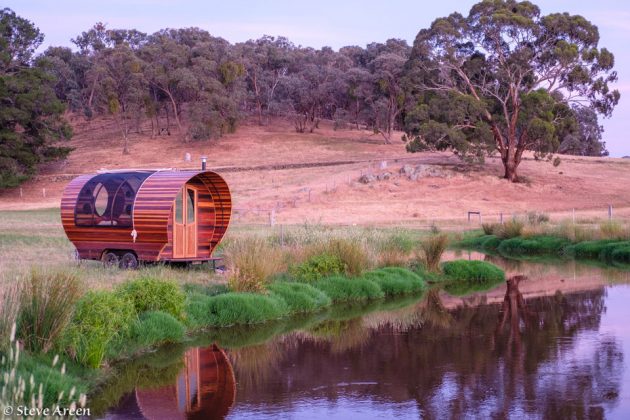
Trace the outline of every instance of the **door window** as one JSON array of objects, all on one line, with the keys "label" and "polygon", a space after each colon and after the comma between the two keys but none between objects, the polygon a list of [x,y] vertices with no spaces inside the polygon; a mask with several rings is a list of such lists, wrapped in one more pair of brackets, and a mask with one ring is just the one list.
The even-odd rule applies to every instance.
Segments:
[{"label": "door window", "polygon": [[195,221],[195,191],[191,189],[187,189],[187,223],[194,223]]}]

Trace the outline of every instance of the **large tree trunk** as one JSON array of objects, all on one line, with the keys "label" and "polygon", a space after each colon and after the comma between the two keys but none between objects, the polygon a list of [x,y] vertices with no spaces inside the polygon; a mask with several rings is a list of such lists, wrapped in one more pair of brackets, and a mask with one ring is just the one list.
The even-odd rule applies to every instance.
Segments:
[{"label": "large tree trunk", "polygon": [[517,169],[520,159],[517,158],[518,153],[514,144],[515,139],[510,139],[507,149],[503,154],[502,159],[504,167],[504,178],[512,182],[518,182]]}]

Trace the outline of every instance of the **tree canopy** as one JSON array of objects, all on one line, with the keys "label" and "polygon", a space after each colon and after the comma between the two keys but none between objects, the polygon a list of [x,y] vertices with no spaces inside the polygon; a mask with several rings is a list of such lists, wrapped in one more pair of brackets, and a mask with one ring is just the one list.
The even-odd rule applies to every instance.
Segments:
[{"label": "tree canopy", "polygon": [[567,130],[568,120],[579,118],[580,108],[586,107],[604,116],[610,116],[620,97],[618,90],[611,90],[609,84],[617,80],[613,54],[604,48],[598,48],[599,34],[596,26],[581,16],[559,13],[542,16],[538,7],[527,1],[485,0],[473,6],[467,17],[457,13],[435,20],[430,27],[418,32],[406,70],[406,84],[413,101],[405,117],[405,128],[409,151],[451,149],[465,157],[480,159],[498,149],[505,169],[505,179],[518,181],[517,169],[525,150],[531,150],[543,155],[556,151],[564,139],[558,137]]},{"label": "tree canopy", "polygon": [[557,152],[596,156],[607,154],[598,115],[608,117],[619,100],[619,92],[608,86],[617,79],[613,54],[600,46],[597,28],[585,18],[562,12],[543,16],[538,7],[527,1],[485,0],[473,6],[467,17],[457,13],[435,20],[429,28],[419,31],[412,48],[405,40],[391,39],[366,45],[316,49],[296,45],[286,38],[269,36],[234,44],[198,28],[164,29],[148,35],[135,29],[116,29],[99,22],[72,39],[75,49],[53,46],[36,56],[44,35],[30,22],[6,8],[0,12],[0,188],[14,187],[34,174],[39,163],[67,155],[69,149],[58,144],[72,134],[62,116],[65,109],[89,119],[104,115],[118,126],[123,154],[132,152],[136,135],[150,126],[150,137],[173,134],[183,142],[211,140],[236,130],[242,120],[251,116],[262,126],[279,117],[291,121],[298,133],[317,131],[321,119],[332,121],[336,129],[367,129],[387,143],[397,140],[396,133],[403,130],[408,151],[451,150],[465,159],[479,160],[498,151],[505,167],[505,178],[516,182],[518,166],[526,149],[536,153],[537,158]]},{"label": "tree canopy", "polygon": [[43,40],[43,35],[31,22],[18,16],[10,9],[2,9],[0,13],[0,104],[0,182],[0,188],[15,187],[35,173],[38,164],[66,155],[71,149],[55,145],[57,140],[70,138],[71,130],[61,117],[65,106],[57,97],[55,90],[55,78],[51,75],[53,63],[47,60],[33,61],[34,52]]}]

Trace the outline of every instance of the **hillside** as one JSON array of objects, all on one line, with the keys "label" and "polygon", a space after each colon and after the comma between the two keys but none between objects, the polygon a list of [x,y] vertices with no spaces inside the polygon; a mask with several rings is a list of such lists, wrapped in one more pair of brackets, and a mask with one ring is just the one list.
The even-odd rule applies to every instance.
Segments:
[{"label": "hillside", "polygon": [[[314,134],[297,134],[290,123],[280,121],[261,127],[253,123],[243,124],[236,133],[214,141],[182,143],[174,133],[150,139],[150,130],[131,134],[131,155],[122,155],[122,141],[112,121],[104,119],[87,122],[76,116],[73,121],[75,135],[70,145],[75,148],[67,160],[45,166],[37,178],[23,185],[21,198],[19,189],[0,193],[0,210],[57,207],[65,184],[74,176],[104,168],[197,168],[202,155],[208,155],[208,167],[222,174],[231,186],[235,204],[235,221],[250,223],[268,223],[273,207],[276,223],[404,224],[419,225],[435,222],[441,224],[464,223],[468,210],[481,211],[485,220],[497,220],[501,212],[507,215],[533,210],[547,212],[560,217],[569,217],[574,207],[579,217],[606,217],[608,203],[614,206],[616,215],[630,215],[630,161],[621,159],[563,156],[559,167],[529,158],[521,164],[520,171],[526,182],[513,185],[501,179],[502,169],[498,159],[490,159],[484,168],[469,168],[449,153],[407,154],[401,141],[386,146],[379,135],[359,130],[333,130],[331,124],[324,122]],[[390,172],[390,178],[365,184],[358,181],[362,175],[377,175]],[[412,172],[420,164],[419,174],[408,176],[398,173],[404,164]],[[190,153],[192,162],[184,162],[185,153]]]}]

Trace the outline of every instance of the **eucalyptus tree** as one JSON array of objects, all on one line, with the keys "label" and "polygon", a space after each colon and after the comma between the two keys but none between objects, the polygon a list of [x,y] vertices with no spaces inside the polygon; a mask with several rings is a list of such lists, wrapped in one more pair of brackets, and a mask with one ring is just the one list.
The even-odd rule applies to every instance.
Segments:
[{"label": "eucalyptus tree", "polygon": [[408,92],[415,100],[406,113],[406,137],[409,151],[432,149],[452,149],[464,156],[481,157],[498,149],[505,170],[504,177],[511,181],[518,181],[517,168],[526,149],[542,154],[552,152],[559,144],[557,126],[571,116],[570,105],[588,107],[605,116],[610,116],[620,97],[619,91],[611,89],[609,85],[617,80],[613,54],[606,49],[598,47],[599,35],[597,27],[583,17],[566,13],[542,15],[539,8],[528,1],[502,0],[485,0],[473,6],[466,17],[457,13],[435,20],[428,29],[421,30],[417,35],[407,69]]},{"label": "eucalyptus tree", "polygon": [[67,147],[59,147],[57,141],[71,138],[72,130],[62,118],[64,104],[56,97],[55,88],[56,81],[50,68],[51,63],[46,60],[35,62],[33,58],[35,51],[43,40],[43,34],[29,21],[15,14],[11,9],[0,9],[0,189],[15,187],[35,174],[37,164],[66,156],[72,150]]},{"label": "eucalyptus tree", "polygon": [[295,47],[286,37],[278,37],[264,36],[256,40],[250,40],[235,46],[236,51],[245,70],[249,100],[253,103],[255,107],[259,125],[263,125],[263,113],[268,110],[270,105],[276,97],[277,89],[281,79],[287,75],[291,54]]},{"label": "eucalyptus tree", "polygon": [[129,134],[132,121],[139,119],[144,107],[147,88],[143,74],[143,63],[136,56],[129,46],[123,42],[111,48],[105,48],[99,52],[94,64],[88,73],[98,82],[95,90],[100,107],[113,116],[123,139],[123,154],[129,154]]},{"label": "eucalyptus tree", "polygon": [[374,87],[374,97],[373,108],[375,120],[375,128],[383,137],[387,144],[391,143],[393,132],[396,127],[397,120],[404,106],[406,93],[401,83],[404,67],[409,57],[410,49],[405,40],[390,39],[384,44],[375,43],[368,45],[367,54],[371,56],[368,66],[373,75]]}]

